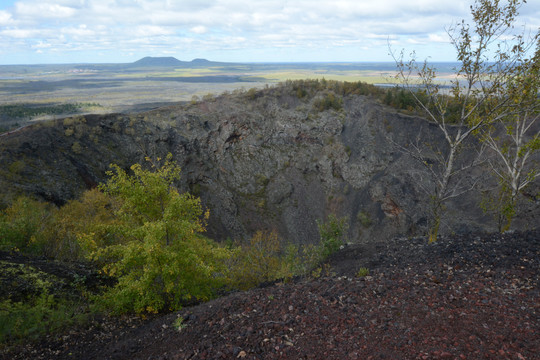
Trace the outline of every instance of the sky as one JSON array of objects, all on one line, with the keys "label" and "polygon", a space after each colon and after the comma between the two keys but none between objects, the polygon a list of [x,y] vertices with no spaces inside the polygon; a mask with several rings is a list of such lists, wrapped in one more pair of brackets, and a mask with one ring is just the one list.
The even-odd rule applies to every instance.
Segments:
[{"label": "sky", "polygon": [[[184,61],[200,58],[226,62],[369,62],[392,61],[387,44],[395,51],[416,52],[418,58],[433,61],[454,61],[456,57],[445,29],[464,18],[469,23],[471,0],[194,0],[0,0],[0,65],[15,64],[82,63],[123,63],[135,61],[146,56],[172,56]],[[534,33],[540,28],[540,0],[529,0],[521,9],[517,23]]]}]

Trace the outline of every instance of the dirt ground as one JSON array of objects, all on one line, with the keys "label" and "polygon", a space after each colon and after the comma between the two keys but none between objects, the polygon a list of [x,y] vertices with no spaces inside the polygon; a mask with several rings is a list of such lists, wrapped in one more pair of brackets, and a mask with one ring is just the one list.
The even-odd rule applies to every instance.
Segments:
[{"label": "dirt ground", "polygon": [[[344,359],[540,359],[540,230],[500,234],[472,234],[444,238],[433,244],[428,244],[424,238],[397,238],[378,244],[349,246],[332,256],[318,278],[305,278],[236,293],[174,313],[149,319],[131,318],[96,319],[88,327],[72,330],[66,334],[51,336],[37,343],[29,343],[0,354],[5,359]],[[370,270],[368,276],[359,276],[359,270],[364,267]]]}]

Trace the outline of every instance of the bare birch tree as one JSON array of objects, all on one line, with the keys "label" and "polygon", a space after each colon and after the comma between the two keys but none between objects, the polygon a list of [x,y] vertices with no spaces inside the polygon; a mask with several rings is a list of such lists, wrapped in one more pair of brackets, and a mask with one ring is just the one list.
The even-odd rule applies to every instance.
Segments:
[{"label": "bare birch tree", "polygon": [[466,167],[462,158],[464,144],[483,128],[508,116],[508,112],[513,111],[511,107],[507,106],[510,100],[506,93],[508,85],[516,78],[515,68],[524,59],[527,48],[522,35],[513,36],[514,24],[520,8],[527,0],[477,0],[470,8],[474,25],[469,25],[463,20],[447,29],[450,40],[457,54],[458,65],[455,70],[456,74],[449,87],[438,81],[437,69],[426,61],[419,65],[413,52],[410,60],[406,62],[403,50],[399,56],[390,51],[398,67],[398,77],[403,85],[414,98],[417,104],[428,120],[434,122],[445,138],[444,144],[429,144],[432,152],[437,155],[435,164],[424,161],[422,154],[424,150],[419,147],[413,147],[417,153],[414,157],[421,160],[432,176],[434,185],[430,191],[431,207],[431,221],[429,225],[429,242],[437,240],[446,202],[450,199],[458,196],[470,189],[470,184],[462,180]]},{"label": "bare birch tree", "polygon": [[523,58],[512,70],[512,76],[506,87],[506,95],[509,99],[502,117],[497,117],[498,121],[483,129],[480,135],[483,142],[489,146],[496,157],[488,162],[494,174],[498,179],[499,187],[496,199],[492,202],[500,231],[508,230],[516,214],[516,208],[519,194],[533,181],[540,176],[540,165],[535,157],[540,149],[540,102],[539,98],[540,84],[540,32],[535,35],[536,49],[533,56],[529,59]]}]

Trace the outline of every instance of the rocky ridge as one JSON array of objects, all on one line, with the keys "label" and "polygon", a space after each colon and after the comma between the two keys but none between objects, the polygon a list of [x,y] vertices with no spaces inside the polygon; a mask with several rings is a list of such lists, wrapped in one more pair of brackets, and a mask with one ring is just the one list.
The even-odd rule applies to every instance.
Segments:
[{"label": "rocky ridge", "polygon": [[[366,96],[358,95],[343,96],[341,109],[321,109],[316,105],[332,91],[326,90],[313,91],[306,96],[299,96],[289,83],[277,87],[223,95],[198,102],[174,105],[138,114],[89,115],[41,123],[0,138],[0,186],[5,190],[4,203],[18,193],[34,194],[46,200],[61,204],[103,181],[110,162],[125,168],[148,157],[162,157],[170,151],[183,170],[180,188],[200,196],[211,212],[207,235],[215,239],[244,238],[261,229],[274,229],[284,238],[300,244],[313,242],[318,236],[316,222],[331,213],[349,217],[349,241],[355,243],[385,239],[398,235],[411,236],[422,232],[426,227],[428,199],[423,189],[431,185],[430,179],[417,162],[400,150],[419,135],[424,142],[443,142],[435,127],[423,119],[399,113]],[[480,197],[473,193],[448,203],[448,214],[442,228],[443,233],[495,229],[495,223],[478,208]],[[532,202],[531,212],[515,224],[519,228],[531,227],[539,207]]]}]

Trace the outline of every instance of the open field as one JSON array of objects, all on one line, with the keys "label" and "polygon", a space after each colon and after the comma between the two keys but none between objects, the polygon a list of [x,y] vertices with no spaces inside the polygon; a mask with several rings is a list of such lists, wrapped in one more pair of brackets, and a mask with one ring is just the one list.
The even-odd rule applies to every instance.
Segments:
[{"label": "open field", "polygon": [[[178,66],[164,66],[159,64],[159,58],[149,58],[156,61],[156,65],[120,64],[74,64],[52,65],[26,65],[0,66],[0,106],[16,104],[26,106],[39,106],[82,103],[95,105],[87,108],[82,107],[79,112],[93,112],[102,113],[136,111],[145,110],[167,102],[189,101],[195,96],[202,97],[209,94],[215,95],[228,91],[263,87],[288,80],[309,79],[322,79],[354,82],[359,81],[374,84],[389,84],[394,81],[395,63],[292,63],[286,64],[264,63],[241,64],[212,62],[204,60],[188,62],[179,62]],[[50,118],[51,115],[20,119],[8,118],[6,114],[0,113],[0,126],[5,130],[31,120]],[[442,73],[451,74],[451,64],[441,64]],[[60,116],[71,114],[56,114]]]}]

